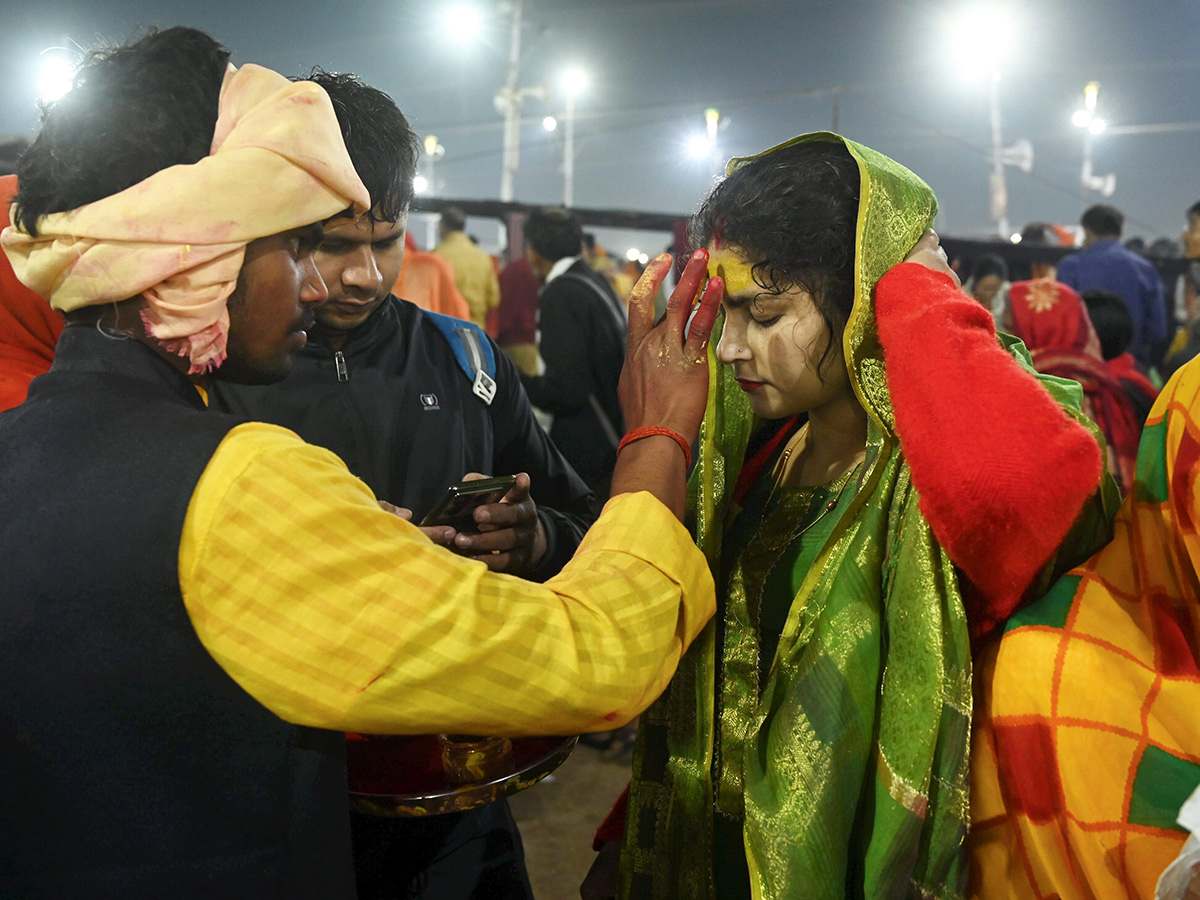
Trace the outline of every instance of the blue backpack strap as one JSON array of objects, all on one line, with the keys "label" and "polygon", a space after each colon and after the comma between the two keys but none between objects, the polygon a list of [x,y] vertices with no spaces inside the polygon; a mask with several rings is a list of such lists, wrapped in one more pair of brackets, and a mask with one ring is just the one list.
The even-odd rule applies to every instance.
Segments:
[{"label": "blue backpack strap", "polygon": [[489,406],[496,392],[495,374],[497,370],[494,352],[485,332],[474,323],[442,314],[424,311],[425,316],[432,322],[448,343],[457,362],[473,385],[473,392]]}]

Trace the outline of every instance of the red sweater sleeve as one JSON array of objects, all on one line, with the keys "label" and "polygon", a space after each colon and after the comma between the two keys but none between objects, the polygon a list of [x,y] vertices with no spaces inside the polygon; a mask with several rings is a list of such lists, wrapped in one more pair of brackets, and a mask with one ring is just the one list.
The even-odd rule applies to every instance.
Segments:
[{"label": "red sweater sleeve", "polygon": [[877,283],[875,308],[900,443],[918,493],[921,510],[942,547],[975,587],[966,605],[973,641],[1007,619],[1020,603],[1021,596],[1067,534],[1087,499],[1098,489],[1102,472],[1101,450],[1087,429],[1069,416],[1037,380],[998,343],[990,313],[959,290],[950,277],[912,262],[895,266]]}]

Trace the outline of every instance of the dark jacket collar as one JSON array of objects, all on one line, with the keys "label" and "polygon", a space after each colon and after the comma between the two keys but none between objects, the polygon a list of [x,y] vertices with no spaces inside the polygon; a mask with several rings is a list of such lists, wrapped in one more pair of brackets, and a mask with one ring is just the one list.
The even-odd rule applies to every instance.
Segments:
[{"label": "dark jacket collar", "polygon": [[142,342],[131,338],[109,336],[90,324],[67,325],[59,339],[50,372],[79,376],[107,374],[133,379],[202,410],[206,407],[198,390],[187,377]]}]

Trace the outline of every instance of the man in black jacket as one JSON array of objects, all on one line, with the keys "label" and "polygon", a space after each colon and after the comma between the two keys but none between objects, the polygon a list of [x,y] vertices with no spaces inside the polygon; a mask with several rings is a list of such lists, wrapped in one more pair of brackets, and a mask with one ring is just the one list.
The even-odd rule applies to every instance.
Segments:
[{"label": "man in black jacket", "polygon": [[539,299],[539,352],[545,368],[541,374],[520,376],[533,405],[553,416],[550,436],[596,496],[600,506],[608,498],[617,446],[624,427],[616,397],[627,334],[627,311],[607,281],[591,269],[582,257],[583,232],[579,218],[563,209],[534,210],[525,224],[526,253],[542,284]]},{"label": "man in black jacket", "polygon": [[[554,575],[570,557],[593,519],[590,493],[535,420],[513,363],[477,327],[429,314],[390,293],[402,262],[407,211],[416,163],[416,138],[391,98],[350,75],[315,71],[311,78],[331,96],[352,161],[371,194],[373,209],[362,216],[342,215],[328,221],[315,260],[330,293],[287,380],[268,386],[221,384],[213,390],[214,406],[292,429],[308,442],[331,449],[382,499],[411,510],[418,523],[447,488],[468,473],[502,474],[527,473],[504,501],[482,508],[490,524],[480,534],[457,534],[447,526],[425,529],[428,536],[497,569],[539,581]],[[505,801],[468,812],[407,821],[352,814],[352,827],[360,898],[406,896],[405,890],[423,890],[427,897],[531,898],[518,831]],[[424,888],[410,887],[418,875]]]}]

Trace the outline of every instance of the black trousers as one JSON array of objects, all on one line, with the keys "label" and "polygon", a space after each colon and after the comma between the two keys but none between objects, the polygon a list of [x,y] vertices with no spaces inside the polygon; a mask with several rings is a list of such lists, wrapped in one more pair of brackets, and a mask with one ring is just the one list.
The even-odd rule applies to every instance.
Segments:
[{"label": "black trousers", "polygon": [[470,811],[419,818],[388,818],[350,813],[358,900],[528,900],[533,900],[519,831],[506,799]]}]

